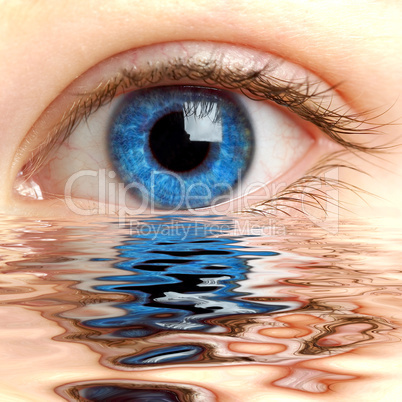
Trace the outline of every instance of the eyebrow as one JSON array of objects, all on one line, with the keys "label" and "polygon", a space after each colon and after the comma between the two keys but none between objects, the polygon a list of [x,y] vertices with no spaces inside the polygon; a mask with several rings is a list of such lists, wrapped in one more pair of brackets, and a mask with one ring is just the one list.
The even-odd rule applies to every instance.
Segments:
[{"label": "eyebrow", "polygon": [[[291,81],[275,78],[268,67],[257,69],[230,69],[221,67],[212,61],[199,63],[195,59],[185,63],[178,58],[141,71],[134,69],[125,69],[109,79],[99,83],[94,91],[72,94],[76,98],[23,169],[23,177],[30,178],[41,167],[54,147],[67,139],[82,120],[86,120],[101,107],[111,102],[118,95],[152,86],[156,86],[164,81],[163,86],[178,83],[183,79],[194,81],[196,85],[210,87],[215,85],[227,90],[235,90],[256,101],[271,101],[291,111],[304,120],[313,124],[335,142],[345,148],[356,151],[371,152],[382,150],[379,146],[371,147],[343,138],[350,135],[372,135],[380,127],[375,125],[370,126],[370,120],[365,118],[365,114],[350,114],[342,112],[339,108],[331,109],[332,92],[335,86],[323,91],[318,89],[319,83],[313,83],[308,79]],[[167,80],[171,84],[164,84]]]}]

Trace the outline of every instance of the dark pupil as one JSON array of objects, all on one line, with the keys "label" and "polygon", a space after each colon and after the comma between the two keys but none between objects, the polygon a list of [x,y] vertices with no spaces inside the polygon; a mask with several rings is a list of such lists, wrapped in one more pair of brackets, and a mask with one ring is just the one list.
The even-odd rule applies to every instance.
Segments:
[{"label": "dark pupil", "polygon": [[179,172],[189,171],[200,165],[205,159],[208,153],[210,146],[210,142],[200,141],[191,141],[190,136],[184,129],[184,116],[183,112],[173,112],[165,115],[157,121],[151,130],[149,141],[150,148],[156,160],[164,167],[172,171]]}]

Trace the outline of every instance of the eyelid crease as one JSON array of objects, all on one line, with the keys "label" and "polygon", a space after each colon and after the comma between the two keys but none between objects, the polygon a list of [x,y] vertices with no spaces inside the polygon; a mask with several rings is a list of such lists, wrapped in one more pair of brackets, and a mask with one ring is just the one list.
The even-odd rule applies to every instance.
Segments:
[{"label": "eyelid crease", "polygon": [[[190,59],[186,64],[179,58],[170,61],[151,66],[148,70],[140,71],[135,68],[126,69],[104,82],[100,82],[95,90],[85,93],[79,93],[75,94],[78,98],[63,115],[59,122],[48,135],[44,142],[38,147],[22,170],[23,177],[29,180],[41,167],[46,161],[48,155],[53,148],[67,139],[81,121],[87,119],[101,107],[111,102],[117,94],[123,94],[128,91],[153,86],[163,83],[167,80],[178,82],[183,79],[204,83],[208,86],[218,85],[224,89],[237,90],[251,99],[258,101],[268,100],[285,107],[298,115],[302,119],[312,123],[335,142],[347,149],[355,151],[372,152],[383,151],[386,147],[371,147],[346,140],[343,136],[353,134],[365,135],[370,134],[378,134],[378,129],[384,125],[370,125],[373,118],[366,118],[372,111],[365,113],[345,113],[339,107],[332,109],[331,92],[336,86],[324,90],[318,89],[319,83],[312,83],[307,77],[304,81],[296,80],[292,82],[272,76],[269,66],[258,69],[236,69],[222,68],[212,59],[207,62],[194,59]],[[370,126],[362,128],[362,124]]]}]

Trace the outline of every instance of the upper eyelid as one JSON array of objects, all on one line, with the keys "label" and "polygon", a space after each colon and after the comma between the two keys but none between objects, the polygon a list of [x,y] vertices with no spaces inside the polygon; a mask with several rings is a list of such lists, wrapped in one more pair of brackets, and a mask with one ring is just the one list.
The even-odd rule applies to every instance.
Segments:
[{"label": "upper eyelid", "polygon": [[378,127],[374,125],[367,128],[367,123],[363,129],[362,124],[371,122],[364,118],[364,114],[346,113],[338,108],[332,108],[332,93],[335,87],[330,87],[322,91],[319,82],[311,82],[309,78],[293,80],[286,80],[275,77],[272,73],[277,66],[266,65],[261,68],[249,69],[225,69],[218,65],[212,58],[208,62],[200,61],[195,58],[184,61],[180,58],[174,58],[168,62],[151,66],[147,69],[126,68],[119,72],[109,79],[101,81],[94,90],[72,94],[75,99],[59,121],[52,129],[36,151],[36,160],[33,164],[28,163],[24,169],[24,176],[29,177],[37,170],[38,164],[50,151],[56,143],[65,140],[82,120],[87,118],[102,106],[113,100],[117,93],[156,85],[164,80],[177,81],[184,79],[204,83],[208,86],[218,85],[224,88],[241,91],[245,95],[256,100],[269,100],[287,108],[303,119],[314,124],[333,140],[346,148],[359,151],[376,151],[379,147],[369,147],[345,139],[344,134],[372,134]]}]

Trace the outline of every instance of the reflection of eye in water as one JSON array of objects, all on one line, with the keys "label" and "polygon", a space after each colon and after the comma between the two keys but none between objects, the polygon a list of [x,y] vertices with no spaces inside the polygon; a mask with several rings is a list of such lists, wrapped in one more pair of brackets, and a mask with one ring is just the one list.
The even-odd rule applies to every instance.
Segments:
[{"label": "reflection of eye in water", "polygon": [[[380,377],[395,382],[397,369],[387,358],[390,353],[393,363],[400,336],[400,269],[388,264],[378,264],[378,252],[369,241],[354,243],[342,237],[337,242],[318,237],[297,236],[287,239],[251,235],[248,230],[238,237],[232,235],[247,227],[236,221],[234,229],[229,218],[209,217],[201,222],[191,222],[188,216],[140,221],[130,234],[127,227],[117,227],[113,222],[90,226],[62,226],[58,223],[36,222],[30,226],[6,223],[2,230],[10,237],[2,239],[2,282],[0,288],[2,320],[2,353],[6,362],[1,373],[4,384],[16,384],[15,390],[20,390],[21,379],[31,375],[32,388],[27,381],[25,391],[34,394],[39,371],[46,384],[68,400],[164,400],[196,401],[220,399],[222,386],[219,375],[230,379],[221,399],[229,398],[227,392],[231,387],[233,401],[257,388],[269,397],[282,389],[293,390],[295,397],[306,398],[306,393],[334,392],[332,386],[342,381],[358,387],[370,364],[374,369],[367,378],[368,386],[381,363]],[[272,243],[281,249],[280,255],[267,251]],[[110,379],[104,367],[116,370]],[[380,392],[389,388],[379,383]],[[49,400],[48,393],[37,400]],[[37,369],[31,372],[32,361]],[[252,374],[244,379],[247,370]]]},{"label": "reflection of eye in water", "polygon": [[174,346],[171,346],[154,350],[142,354],[138,356],[131,356],[121,359],[120,358],[120,363],[128,365],[158,364],[174,362],[180,361],[181,362],[187,362],[196,360],[200,354],[204,351],[204,348],[196,345],[178,345]]},{"label": "reflection of eye in water", "polygon": [[[147,231],[139,229],[130,240],[117,247],[123,260],[115,264],[116,268],[126,271],[130,274],[102,277],[97,279],[108,283],[94,287],[96,290],[132,294],[133,300],[116,306],[124,310],[125,314],[117,317],[100,318],[87,320],[82,323],[87,327],[116,329],[112,335],[125,338],[136,338],[167,330],[200,331],[209,332],[218,330],[208,321],[214,318],[242,314],[261,314],[285,309],[290,306],[262,302],[243,300],[250,294],[239,289],[239,282],[246,280],[249,260],[274,256],[279,253],[268,251],[250,251],[236,240],[229,237],[211,237],[223,233],[215,226],[211,227],[195,222],[166,223],[156,220],[147,222]],[[177,355],[195,355],[199,352],[182,351]]]},{"label": "reflection of eye in water", "polygon": [[181,400],[172,391],[149,389],[150,390],[142,389],[132,389],[115,386],[94,386],[81,390],[80,395],[82,397],[93,402],[116,401],[131,401],[152,402],[156,401],[163,402],[177,402]]},{"label": "reflection of eye in water", "polygon": [[152,383],[152,386],[148,383],[121,381],[90,381],[64,385],[58,388],[58,393],[69,400],[80,401],[103,402],[177,402],[189,402],[197,400],[211,400],[211,396],[209,392],[198,387],[189,387],[185,385],[175,385]]}]

